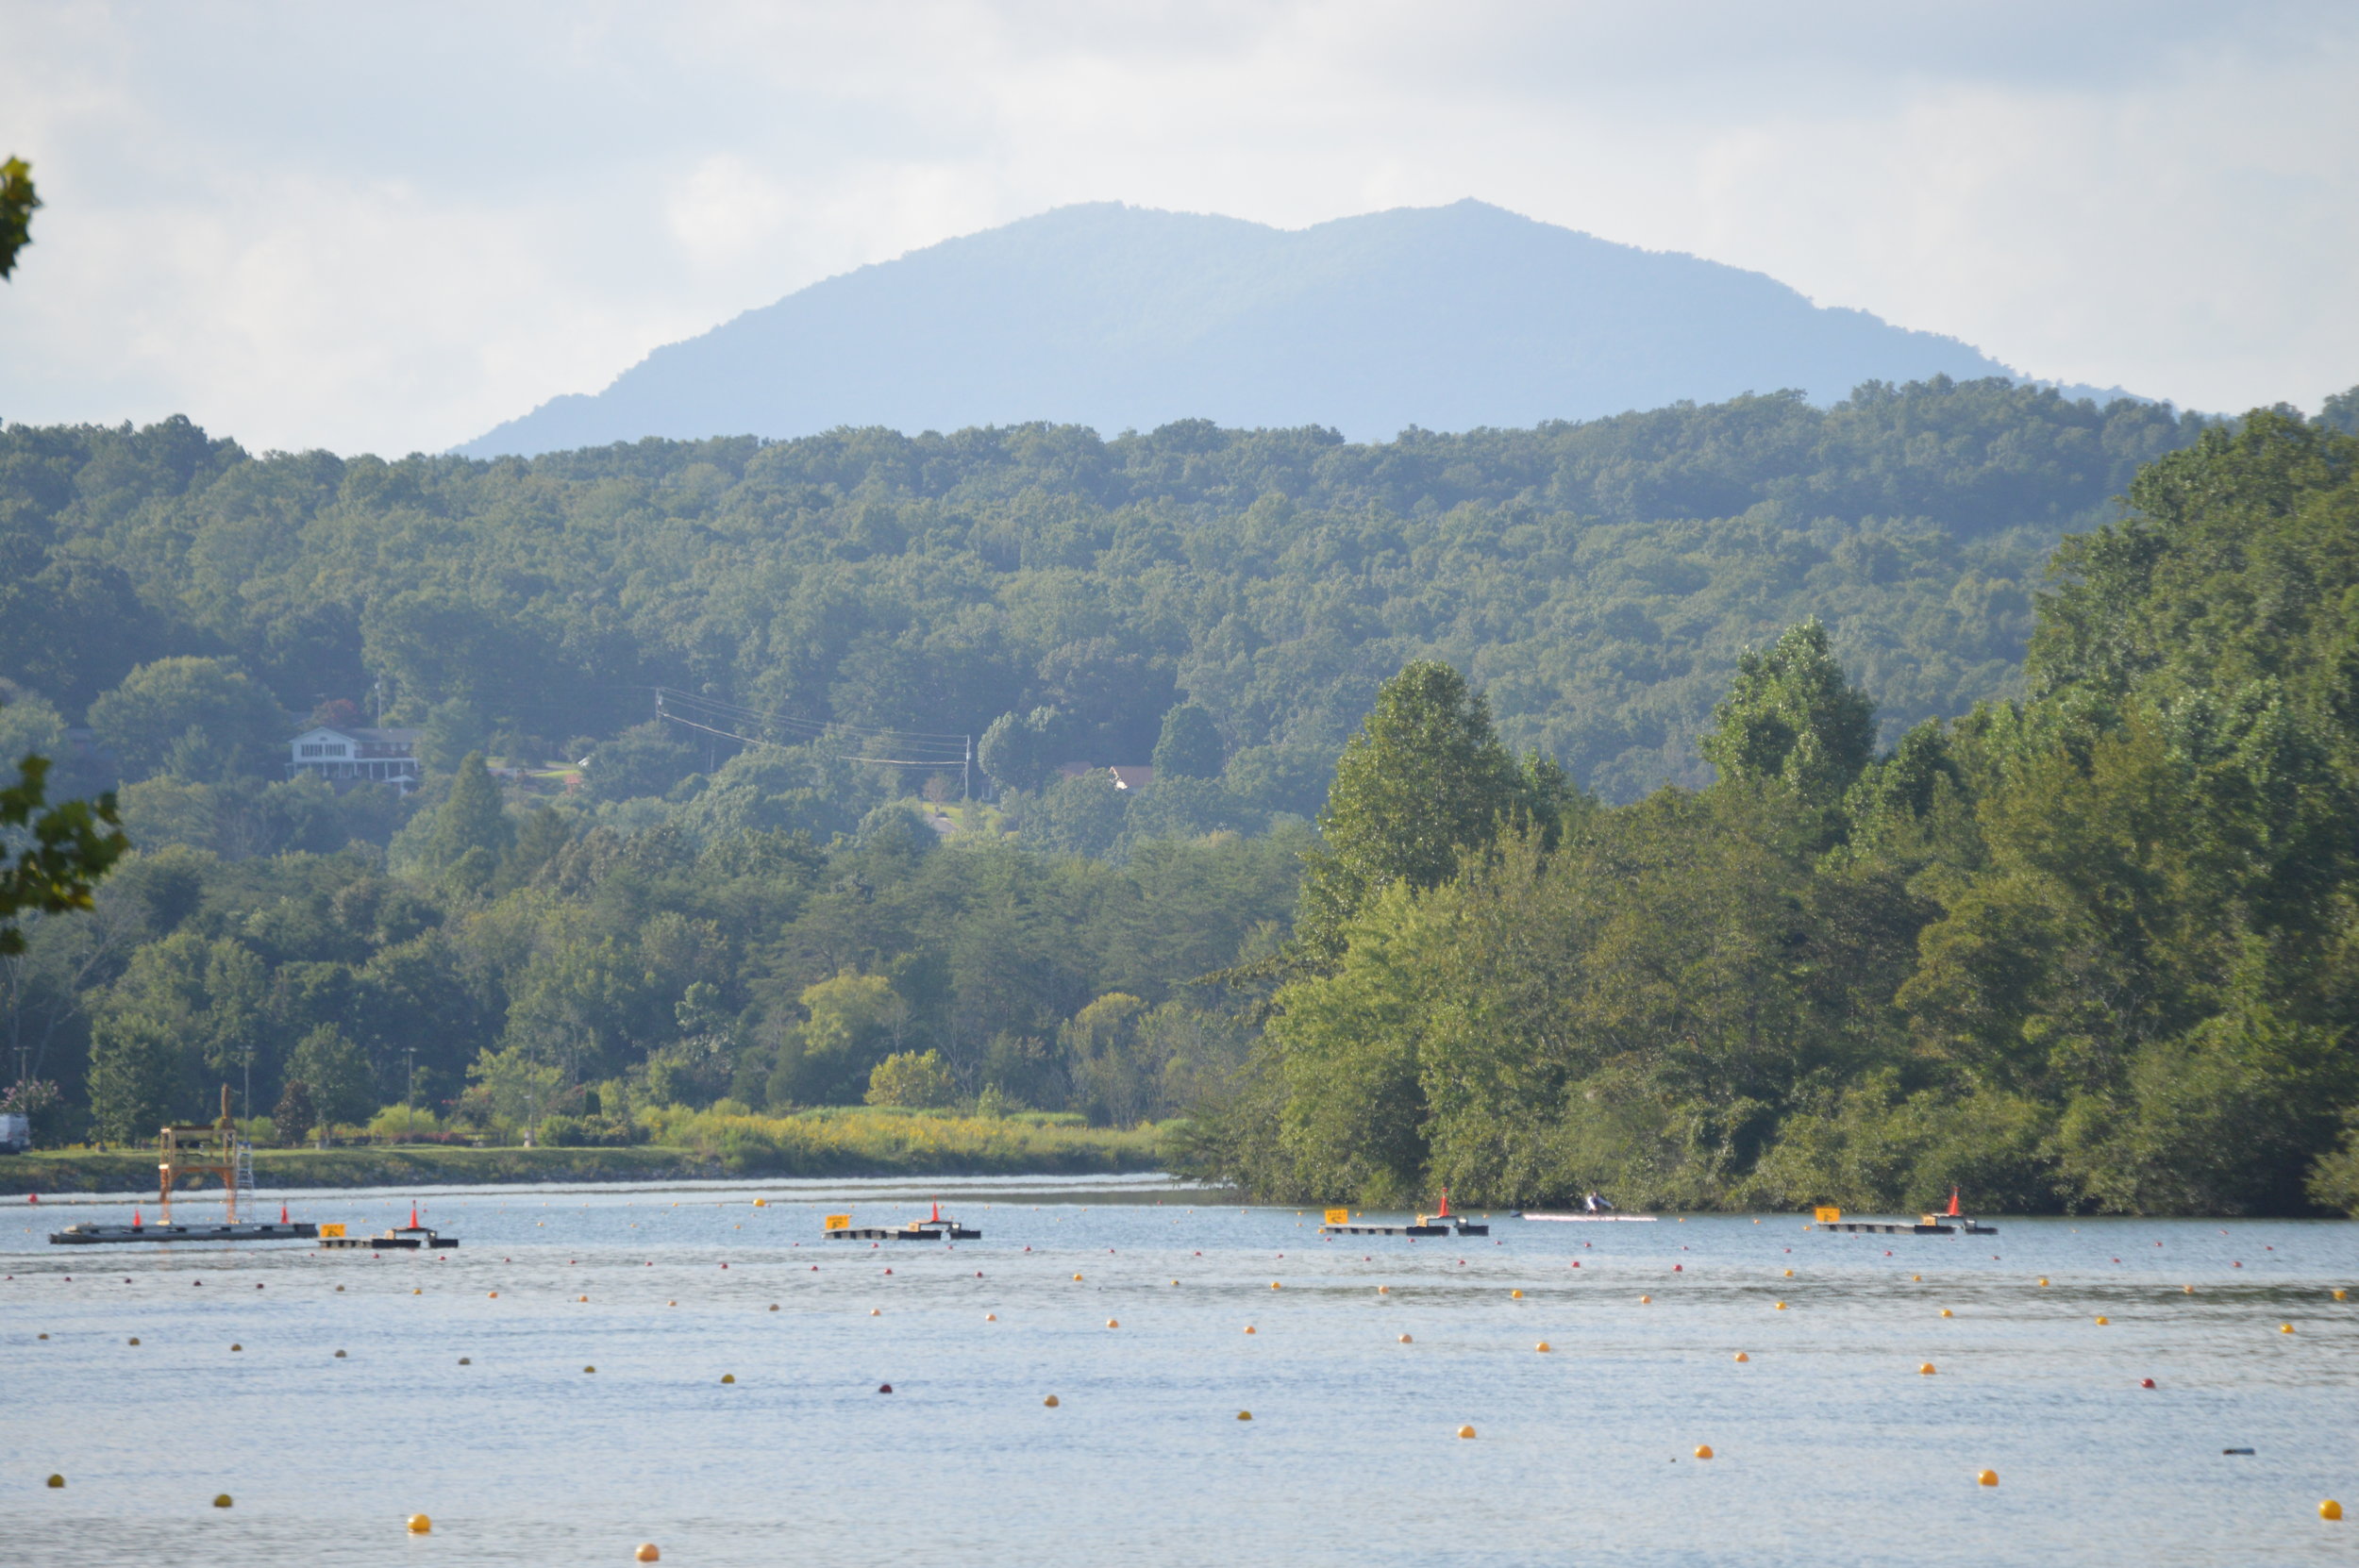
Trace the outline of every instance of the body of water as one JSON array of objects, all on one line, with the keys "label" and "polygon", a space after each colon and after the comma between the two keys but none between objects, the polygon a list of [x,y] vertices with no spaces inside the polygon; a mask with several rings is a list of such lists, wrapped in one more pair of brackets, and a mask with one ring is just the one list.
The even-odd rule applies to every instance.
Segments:
[{"label": "body of water", "polygon": [[[87,1202],[0,1209],[0,1560],[16,1564],[623,1564],[647,1541],[677,1565],[1516,1564],[2310,1564],[2359,1557],[2359,1226],[2344,1223],[2002,1219],[1995,1237],[1831,1236],[1790,1215],[1563,1226],[1493,1215],[1487,1239],[1320,1238],[1316,1211],[1241,1207],[1155,1182],[945,1182],[942,1206],[985,1235],[954,1246],[822,1242],[823,1213],[879,1226],[919,1216],[935,1191],[881,1183],[451,1191],[427,1196],[423,1219],[463,1241],[456,1252],[377,1256],[292,1247],[49,1246],[46,1233],[75,1220],[128,1221],[130,1205]],[[346,1192],[294,1200],[294,1218],[346,1222],[356,1236],[407,1220],[410,1197]],[[2322,1523],[2324,1497],[2341,1498],[2355,1522]]]}]

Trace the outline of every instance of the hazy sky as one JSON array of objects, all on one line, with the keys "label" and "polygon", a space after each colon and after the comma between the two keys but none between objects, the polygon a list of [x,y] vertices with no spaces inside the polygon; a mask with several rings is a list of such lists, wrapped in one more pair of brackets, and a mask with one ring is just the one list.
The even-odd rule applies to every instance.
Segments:
[{"label": "hazy sky", "polygon": [[567,391],[594,391],[647,351],[836,272],[1073,201],[1110,199],[1297,225],[1369,209],[1478,197],[1555,224],[1767,272],[1816,299],[1963,338],[2030,375],[2131,389],[2210,410],[2318,398],[2359,382],[2359,4],[1881,0],[1859,4],[1446,4],[1341,0],[1038,5],[644,3],[42,4],[0,0],[0,150],[29,158],[47,205],[0,305],[0,419],[116,422],[183,412],[255,449],[434,450]]}]

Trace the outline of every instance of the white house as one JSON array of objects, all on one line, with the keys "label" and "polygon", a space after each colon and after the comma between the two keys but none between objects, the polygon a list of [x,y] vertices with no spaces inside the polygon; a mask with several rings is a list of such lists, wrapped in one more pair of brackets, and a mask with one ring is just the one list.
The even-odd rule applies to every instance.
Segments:
[{"label": "white house", "polygon": [[310,727],[290,742],[289,777],[310,775],[339,787],[360,781],[389,782],[405,794],[417,787],[421,776],[415,748],[421,731],[408,728]]}]

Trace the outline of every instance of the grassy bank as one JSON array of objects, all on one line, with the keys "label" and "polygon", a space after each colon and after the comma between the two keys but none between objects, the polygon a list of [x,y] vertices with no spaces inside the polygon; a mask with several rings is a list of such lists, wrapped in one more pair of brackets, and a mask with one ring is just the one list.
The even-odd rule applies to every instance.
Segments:
[{"label": "grassy bank", "polygon": [[[420,1144],[256,1151],[256,1183],[262,1189],[646,1180],[775,1176],[813,1176],[1113,1174],[1154,1170],[1161,1164],[1162,1134],[1151,1128],[1118,1130],[1068,1125],[1040,1117],[979,1118],[866,1110],[813,1112],[781,1118],[678,1113],[658,1118],[653,1143],[613,1148],[475,1148]],[[153,1152],[72,1149],[0,1157],[0,1193],[142,1191],[156,1184]]]}]

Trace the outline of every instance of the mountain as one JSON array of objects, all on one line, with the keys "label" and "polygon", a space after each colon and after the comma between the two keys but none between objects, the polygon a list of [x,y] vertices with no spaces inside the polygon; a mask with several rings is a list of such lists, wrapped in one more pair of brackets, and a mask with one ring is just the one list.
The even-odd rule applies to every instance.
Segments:
[{"label": "mountain", "polygon": [[1522,425],[1791,388],[1827,405],[1863,382],[2013,374],[1955,339],[1894,326],[1865,311],[1820,307],[1768,276],[1696,258],[1621,245],[1470,200],[1437,209],[1397,209],[1289,231],[1231,218],[1096,204],[1064,208],[824,280],[685,342],[660,348],[596,395],[564,394],[457,449],[462,456],[527,455],[649,437],[799,436],[850,425],[914,431],[1042,421],[1085,425],[1108,433],[1197,418],[1243,427],[1333,426],[1353,439],[1383,439],[1410,425],[1440,430]]}]

